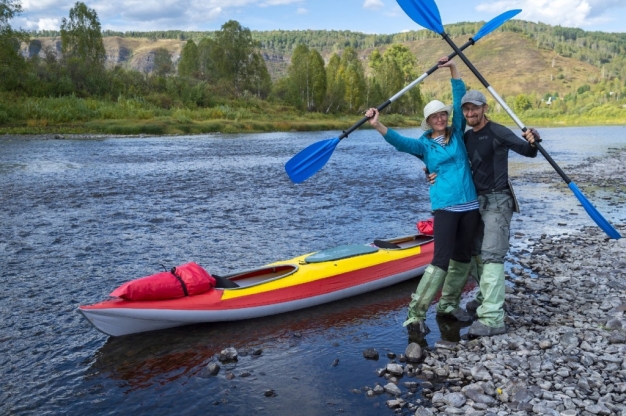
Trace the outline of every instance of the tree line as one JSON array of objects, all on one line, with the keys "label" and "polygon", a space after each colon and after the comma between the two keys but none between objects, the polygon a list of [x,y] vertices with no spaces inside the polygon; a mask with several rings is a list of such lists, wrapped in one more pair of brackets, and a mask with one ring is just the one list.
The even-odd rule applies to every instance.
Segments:
[{"label": "tree line", "polygon": [[[626,33],[591,32],[576,28],[569,28],[517,20],[513,20],[505,24],[496,31],[519,33],[535,41],[537,47],[553,51],[564,57],[571,57],[605,69],[605,77],[609,78],[617,76],[626,80]],[[428,30],[418,30],[388,35],[366,34],[348,31],[322,30],[275,30],[271,31],[251,31],[252,38],[259,43],[260,48],[290,55],[298,45],[303,44],[324,54],[350,47],[358,50],[367,48],[382,47],[397,43],[434,38],[440,36]],[[216,32],[168,30],[143,32],[135,31],[122,32],[106,31],[102,35],[135,38],[193,40],[197,42],[203,38],[214,38]],[[485,22],[462,22],[444,26],[446,31],[451,36],[473,36]],[[33,31],[33,36],[47,37],[59,36],[59,31]]]},{"label": "tree line", "polygon": [[[20,43],[29,41],[28,32],[12,30],[9,21],[23,11],[19,0],[0,0],[0,91],[24,97],[56,97],[71,96],[117,100],[121,97],[139,97],[159,107],[208,107],[221,103],[222,97],[231,98],[249,94],[265,99],[271,91],[271,80],[264,61],[258,50],[258,43],[252,39],[250,31],[234,21],[227,22],[212,38],[205,38],[197,45],[191,40],[185,44],[182,58],[176,67],[169,52],[161,48],[153,52],[154,70],[148,74],[119,67],[105,68],[106,53],[100,24],[96,11],[79,1],[70,10],[67,18],[63,18],[58,35],[61,41],[61,54],[51,50],[45,50],[42,58],[37,52],[27,59],[20,54]],[[36,40],[28,46],[36,52],[41,50],[41,42]]]},{"label": "tree line", "polygon": [[[76,2],[62,22],[58,32],[48,31],[37,34],[59,36],[61,41],[61,55],[46,50],[41,58],[37,52],[28,60],[19,54],[20,43],[29,41],[29,33],[11,28],[9,21],[22,12],[20,0],[0,0],[0,90],[20,96],[45,97],[76,96],[118,100],[122,97],[140,98],[161,108],[193,108],[220,105],[226,100],[236,100],[247,97],[288,105],[301,111],[310,112],[355,114],[385,101],[418,76],[415,57],[401,42],[438,37],[429,31],[421,30],[392,35],[369,35],[346,31],[279,31],[253,32],[234,21],[226,22],[220,30],[209,32],[159,31],[115,33],[121,36],[186,39],[179,62],[173,62],[170,52],[162,47],[153,51],[154,69],[148,74],[119,67],[106,68],[103,35],[97,13],[81,2]],[[591,32],[520,21],[507,22],[500,30],[518,32],[536,41],[537,48],[550,48],[603,67],[603,79],[560,98],[556,92],[542,96],[532,93],[506,98],[519,111],[538,109],[565,112],[590,105],[621,100],[624,94],[626,74],[626,34]],[[291,61],[285,76],[272,82],[262,52],[268,49],[291,52]],[[387,112],[411,115],[420,113],[424,101],[420,90],[416,87],[386,109]],[[482,27],[482,22],[448,25],[445,30],[453,36],[472,35]],[[41,49],[41,43],[36,39],[29,44],[34,51]],[[373,49],[366,57],[358,54],[363,48]],[[321,51],[331,52],[328,61],[323,60]]]},{"label": "tree line", "polygon": [[[361,111],[366,107],[380,104],[416,77],[416,60],[408,49],[401,45],[394,45],[382,55],[376,49],[369,60],[372,71],[368,77],[356,49],[350,46],[344,48],[341,54],[333,53],[327,64],[318,50],[301,43],[296,46],[291,56],[291,63],[287,70],[287,76],[277,80],[273,85],[263,59],[257,50],[259,43],[252,40],[251,32],[234,21],[228,21],[213,38],[204,38],[197,43],[193,40],[188,40],[182,50],[177,72],[178,76],[202,80],[219,86],[224,80],[233,87],[235,96],[245,90],[257,96],[288,104],[302,111],[332,113],[353,113]],[[418,88],[414,88],[411,92],[388,108],[388,112],[415,114],[422,108],[422,98]],[[158,65],[157,72],[164,66]]]},{"label": "tree line", "polygon": [[[342,51],[334,53],[326,64],[318,50],[301,43],[294,48],[287,76],[272,83],[265,61],[260,53],[261,42],[253,38],[252,32],[235,21],[226,22],[220,29],[198,40],[190,39],[185,42],[179,61],[175,64],[168,49],[158,48],[153,53],[153,70],[147,74],[118,67],[105,68],[106,55],[101,27],[96,11],[79,1],[72,7],[67,18],[63,18],[59,33],[61,44],[61,55],[45,50],[43,58],[35,52],[29,60],[19,54],[19,44],[28,40],[28,33],[10,29],[9,20],[21,12],[20,0],[0,0],[3,6],[1,63],[4,76],[0,80],[0,89],[25,96],[44,97],[58,97],[72,95],[85,98],[91,97],[115,100],[121,97],[140,97],[160,107],[209,107],[220,103],[223,98],[235,99],[246,95],[289,105],[302,111],[330,113],[356,113],[383,102],[416,76],[416,61],[408,48],[395,44],[382,55],[376,50],[370,55],[368,76],[357,50],[352,46],[342,45]],[[421,109],[422,99],[419,89],[415,89],[388,108],[388,112],[415,114]],[[38,53],[41,48],[41,43],[36,40],[29,45]]]},{"label": "tree line", "polygon": [[[368,58],[370,69],[368,77],[356,49],[350,46],[346,47],[341,54],[334,53],[326,64],[319,51],[300,43],[293,52],[287,72],[287,76],[277,80],[272,87],[263,59],[255,53],[251,68],[253,72],[259,68],[260,74],[253,77],[248,87],[261,98],[266,98],[268,92],[270,99],[286,103],[302,111],[332,113],[356,113],[367,107],[375,106],[383,102],[400,90],[417,76],[417,63],[409,49],[401,45],[393,45],[381,55],[376,48]],[[221,52],[216,55],[218,59],[214,58],[215,51],[220,49],[236,50],[235,45],[228,43],[219,35],[215,40],[204,38],[197,46],[192,40],[188,41],[183,49],[178,67],[178,76],[191,76],[201,79],[211,79],[213,73],[222,73],[218,67],[228,61]],[[406,114],[416,114],[422,109],[422,100],[419,88],[415,87],[407,94],[386,109],[385,111]],[[247,72],[247,66],[242,67],[225,67],[227,74],[235,74],[239,71]],[[225,25],[236,26],[237,22],[230,22]]]}]

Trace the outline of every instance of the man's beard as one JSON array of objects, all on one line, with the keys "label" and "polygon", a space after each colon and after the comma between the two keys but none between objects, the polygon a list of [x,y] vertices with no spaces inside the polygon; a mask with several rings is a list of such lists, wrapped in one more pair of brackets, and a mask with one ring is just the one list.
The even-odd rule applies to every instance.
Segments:
[{"label": "man's beard", "polygon": [[480,124],[483,119],[484,116],[480,116],[482,117],[475,117],[470,119],[466,119],[466,122],[468,126],[472,127]]}]

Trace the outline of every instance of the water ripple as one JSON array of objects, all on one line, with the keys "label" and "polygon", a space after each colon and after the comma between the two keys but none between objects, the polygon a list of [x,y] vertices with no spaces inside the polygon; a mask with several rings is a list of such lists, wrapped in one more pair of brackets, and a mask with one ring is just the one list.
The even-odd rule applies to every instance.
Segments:
[{"label": "water ripple", "polygon": [[[364,361],[360,351],[370,347],[402,353],[408,340],[401,326],[409,293],[415,289],[412,281],[380,292],[290,314],[242,322],[194,326],[112,339],[91,328],[76,311],[78,305],[97,302],[125,281],[193,260],[219,275],[330,247],[413,233],[416,221],[429,216],[428,191],[418,159],[395,151],[372,131],[359,131],[341,143],[326,166],[316,175],[299,186],[289,182],[282,165],[308,144],[331,137],[329,132],[90,140],[0,140],[0,271],[0,369],[4,377],[0,397],[0,414],[116,414],[120,412],[154,414],[258,413],[263,414],[324,414],[342,410],[360,414],[380,414],[385,398],[371,399],[348,392],[380,381],[373,372],[385,362]],[[516,183],[524,211],[513,224],[529,237],[545,232],[565,232],[590,223],[573,198],[563,198],[561,191],[545,185]],[[623,128],[542,129],[543,144],[562,165],[575,164],[612,146],[623,146]],[[202,368],[223,348],[232,345],[242,349],[263,348],[261,358],[242,357],[236,366],[223,368],[218,378],[202,378]],[[541,159],[529,161],[513,156],[510,172],[549,169]],[[603,199],[597,207],[613,218],[623,217],[623,211]],[[557,227],[554,220],[565,213],[580,213],[567,229]],[[279,396],[269,399],[262,395],[266,389],[275,389]],[[236,380],[224,379],[224,371],[234,371]],[[429,342],[441,335],[435,329]],[[253,376],[238,377],[245,370]],[[587,146],[592,135],[594,149]]]}]

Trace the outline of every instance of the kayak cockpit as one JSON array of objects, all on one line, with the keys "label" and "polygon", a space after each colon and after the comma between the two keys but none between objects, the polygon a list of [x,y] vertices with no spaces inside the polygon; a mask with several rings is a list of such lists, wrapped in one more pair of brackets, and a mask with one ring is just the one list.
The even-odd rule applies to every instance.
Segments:
[{"label": "kayak cockpit", "polygon": [[374,240],[373,245],[380,248],[385,249],[405,249],[423,245],[431,242],[435,239],[433,236],[422,234],[412,235],[390,239],[384,240]]},{"label": "kayak cockpit", "polygon": [[286,277],[294,273],[298,270],[298,266],[286,264],[287,265],[282,265],[262,268],[249,271],[226,276],[223,276],[222,279],[226,279],[236,284],[239,287],[229,287],[228,290],[234,290],[251,286]]}]

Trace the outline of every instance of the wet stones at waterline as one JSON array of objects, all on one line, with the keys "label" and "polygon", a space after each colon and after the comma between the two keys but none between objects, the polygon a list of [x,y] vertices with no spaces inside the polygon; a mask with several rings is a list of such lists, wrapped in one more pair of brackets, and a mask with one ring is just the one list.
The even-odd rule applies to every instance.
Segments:
[{"label": "wet stones at waterline", "polygon": [[[506,299],[506,320],[508,329],[506,334],[452,343],[438,343],[415,356],[410,345],[405,353],[407,364],[398,364],[393,360],[374,374],[382,379],[375,388],[364,388],[368,397],[384,394],[392,395],[386,403],[394,412],[421,415],[456,414],[497,415],[626,415],[626,239],[610,240],[596,227],[590,227],[575,235],[555,237],[542,236],[531,248],[534,254],[526,257],[515,266],[523,271],[512,283]],[[626,226],[617,226],[621,234],[626,235]]]}]

